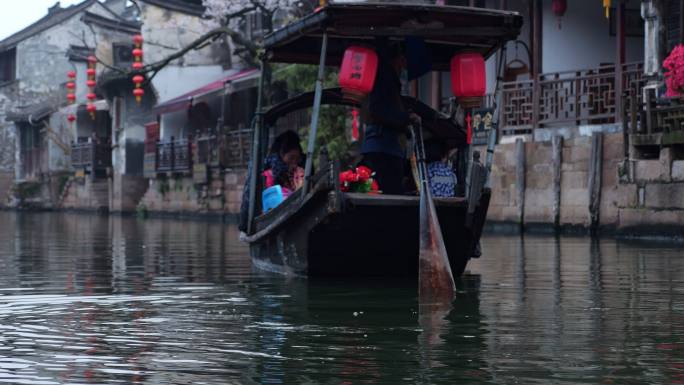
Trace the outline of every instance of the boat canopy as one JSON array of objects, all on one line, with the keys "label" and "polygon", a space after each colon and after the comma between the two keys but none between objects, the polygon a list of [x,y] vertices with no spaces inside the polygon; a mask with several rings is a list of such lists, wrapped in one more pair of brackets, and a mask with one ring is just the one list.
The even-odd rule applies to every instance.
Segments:
[{"label": "boat canopy", "polygon": [[[466,134],[465,130],[454,122],[450,117],[435,110],[421,101],[409,96],[403,96],[403,101],[405,105],[420,116],[421,116],[423,127],[427,132],[429,137],[438,138],[443,141],[450,147],[455,147],[464,144],[466,140]],[[303,93],[278,104],[272,107],[263,114],[264,122],[267,127],[271,127],[276,126],[279,118],[297,110],[311,108],[314,98],[314,91]],[[351,107],[360,108],[361,106],[358,100],[347,98],[340,88],[330,88],[322,91],[321,100],[321,105],[342,105]]]},{"label": "boat canopy", "polygon": [[464,51],[481,53],[485,58],[490,56],[507,41],[516,39],[523,22],[522,17],[516,12],[493,10],[469,7],[415,4],[361,3],[349,3],[328,5],[266,36],[264,40],[264,60],[271,62],[313,64],[319,64],[321,48],[321,40],[324,33],[328,33],[327,62],[331,66],[341,63],[345,49],[351,44],[370,45],[377,36],[399,41],[409,37],[422,38],[431,57],[432,69],[445,71],[449,69],[450,60],[455,53]]}]

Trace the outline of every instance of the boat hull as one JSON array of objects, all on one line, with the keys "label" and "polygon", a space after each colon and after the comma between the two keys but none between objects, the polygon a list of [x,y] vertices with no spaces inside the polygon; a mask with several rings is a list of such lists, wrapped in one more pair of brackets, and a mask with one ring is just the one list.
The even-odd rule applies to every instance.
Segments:
[{"label": "boat hull", "polygon": [[[260,237],[251,243],[250,249],[254,264],[258,268],[283,274],[316,277],[343,276],[350,277],[378,276],[417,277],[418,269],[418,197],[384,196],[374,196],[331,192],[314,197],[284,221],[262,233]],[[487,191],[481,195],[479,203],[469,218],[467,201],[455,198],[436,201],[436,207],[452,271],[455,277],[463,273],[469,259],[475,255],[491,194]]]}]

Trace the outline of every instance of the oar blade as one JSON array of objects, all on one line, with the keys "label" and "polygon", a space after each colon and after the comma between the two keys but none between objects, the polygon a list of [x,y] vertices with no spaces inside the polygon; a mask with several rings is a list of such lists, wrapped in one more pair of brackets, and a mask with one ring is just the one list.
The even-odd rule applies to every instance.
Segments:
[{"label": "oar blade", "polygon": [[449,262],[448,257],[436,211],[429,189],[422,188],[420,194],[419,230],[420,234],[419,247],[419,295],[421,303],[450,302],[455,298],[455,285]]}]

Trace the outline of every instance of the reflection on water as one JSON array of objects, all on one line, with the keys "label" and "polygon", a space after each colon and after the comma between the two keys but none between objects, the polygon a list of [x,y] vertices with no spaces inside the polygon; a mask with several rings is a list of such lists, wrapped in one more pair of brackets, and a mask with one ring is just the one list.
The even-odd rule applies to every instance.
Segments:
[{"label": "reflection on water", "polygon": [[459,282],[459,292],[453,308],[440,318],[418,308],[415,284],[380,281],[361,283],[295,280],[253,272],[247,251],[237,240],[236,228],[215,223],[127,219],[80,215],[0,213],[0,384],[115,384],[339,383],[552,384],[684,384],[684,256],[679,247],[626,244],[609,239],[491,236],[483,240],[484,257],[470,265],[471,274]]}]

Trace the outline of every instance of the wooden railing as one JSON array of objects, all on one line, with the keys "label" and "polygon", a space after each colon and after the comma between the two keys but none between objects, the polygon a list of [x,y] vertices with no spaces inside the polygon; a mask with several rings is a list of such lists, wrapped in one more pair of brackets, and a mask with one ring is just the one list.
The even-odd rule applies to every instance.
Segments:
[{"label": "wooden railing", "polygon": [[[545,127],[557,125],[569,125],[615,123],[617,113],[616,109],[621,100],[616,100],[615,66],[604,66],[594,69],[540,74],[537,79],[502,83],[502,105],[500,109],[500,126],[504,135],[528,133],[535,127]],[[644,85],[642,63],[629,63],[622,66],[622,90],[638,94]]]},{"label": "wooden railing", "polygon": [[[645,93],[646,100],[629,94],[625,95],[625,127],[629,134],[647,136],[651,136],[655,134],[662,134],[654,137],[652,142],[647,138],[640,140],[638,144],[642,144],[646,145],[651,144],[655,145],[668,144],[680,144],[684,139],[684,101],[680,98],[664,98],[658,99],[655,95],[655,90],[651,89],[647,89]],[[670,137],[663,141],[663,135]],[[674,143],[667,143],[671,141]]]},{"label": "wooden railing", "polygon": [[73,168],[81,168],[90,170],[95,169],[101,170],[111,166],[111,147],[107,144],[83,143],[72,143],[71,148],[71,163]]},{"label": "wooden railing", "polygon": [[192,141],[188,139],[182,139],[176,140],[172,137],[170,141],[165,142],[161,141],[157,143],[157,158],[156,167],[158,172],[174,172],[185,173],[190,171],[192,166]]},{"label": "wooden railing", "polygon": [[252,138],[253,131],[251,128],[245,129],[240,129],[229,131],[225,134],[224,145],[222,152],[223,156],[223,166],[233,168],[246,167],[250,158]]}]

